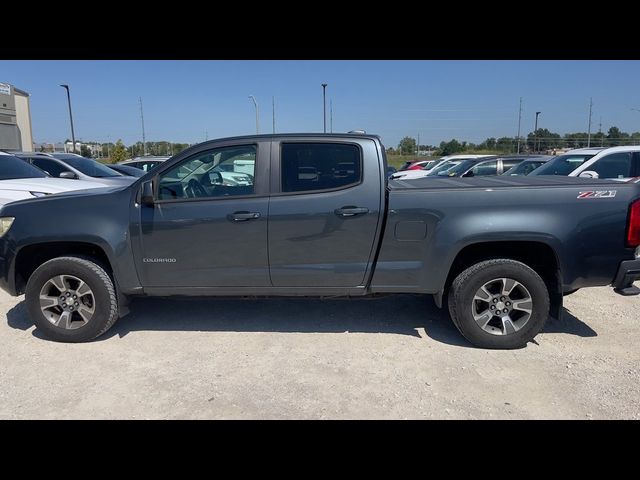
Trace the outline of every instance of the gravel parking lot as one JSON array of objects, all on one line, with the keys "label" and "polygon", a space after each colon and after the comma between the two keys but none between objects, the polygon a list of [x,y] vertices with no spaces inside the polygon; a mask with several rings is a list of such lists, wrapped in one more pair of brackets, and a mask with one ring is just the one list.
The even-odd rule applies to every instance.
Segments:
[{"label": "gravel parking lot", "polygon": [[0,323],[0,418],[136,418],[459,418],[463,419],[558,418],[640,418],[640,298],[616,296],[609,287],[583,290],[566,298],[566,315],[562,321],[550,320],[536,343],[517,351],[491,351],[474,348],[461,337],[444,312],[437,309],[429,296],[402,295],[361,300],[259,299],[138,299],[131,305],[131,312],[100,340],[89,344],[61,344],[43,340],[27,317],[23,297],[13,298],[0,292],[0,310],[6,321]]}]

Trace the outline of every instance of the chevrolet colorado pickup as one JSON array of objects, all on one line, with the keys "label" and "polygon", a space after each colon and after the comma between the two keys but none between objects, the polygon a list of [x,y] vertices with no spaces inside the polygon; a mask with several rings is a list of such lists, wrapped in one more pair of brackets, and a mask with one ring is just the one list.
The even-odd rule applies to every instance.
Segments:
[{"label": "chevrolet colorado pickup", "polygon": [[127,310],[128,299],[135,296],[356,296],[393,293],[431,294],[439,307],[447,306],[455,326],[474,345],[487,348],[519,348],[534,338],[550,315],[560,317],[563,296],[583,287],[611,285],[618,294],[637,295],[640,291],[632,282],[640,278],[640,185],[593,179],[558,177],[503,177],[388,180],[385,151],[379,136],[355,134],[282,134],[228,138],[198,144],[169,159],[128,186],[67,193],[9,203],[0,209],[0,287],[15,296],[25,293],[27,311],[38,328],[54,341],[85,342],[105,333]]}]

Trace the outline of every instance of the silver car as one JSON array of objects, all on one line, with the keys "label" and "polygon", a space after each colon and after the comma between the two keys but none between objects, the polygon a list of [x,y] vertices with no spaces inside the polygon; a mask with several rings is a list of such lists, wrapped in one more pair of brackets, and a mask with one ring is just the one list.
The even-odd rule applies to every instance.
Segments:
[{"label": "silver car", "polygon": [[128,185],[134,182],[137,178],[125,176],[92,159],[73,154],[66,154],[62,153],[58,154],[43,154],[31,152],[20,152],[15,155],[47,173],[53,177],[72,179],[78,179],[86,181],[98,182],[106,186]]}]

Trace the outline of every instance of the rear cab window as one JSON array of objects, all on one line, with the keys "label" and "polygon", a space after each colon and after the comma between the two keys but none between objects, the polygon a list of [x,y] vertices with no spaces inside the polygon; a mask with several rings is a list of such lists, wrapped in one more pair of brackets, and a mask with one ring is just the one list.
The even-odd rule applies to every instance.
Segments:
[{"label": "rear cab window", "polygon": [[362,182],[362,156],[360,148],[356,145],[343,143],[303,143],[281,143],[281,189],[283,193],[307,192],[342,189],[357,185]]}]

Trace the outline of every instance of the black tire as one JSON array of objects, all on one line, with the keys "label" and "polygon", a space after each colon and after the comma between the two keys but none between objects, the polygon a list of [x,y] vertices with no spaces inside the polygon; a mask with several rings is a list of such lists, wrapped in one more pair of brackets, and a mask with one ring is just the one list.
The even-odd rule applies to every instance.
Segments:
[{"label": "black tire", "polygon": [[[26,307],[30,317],[34,322],[37,328],[43,332],[47,338],[55,341],[76,343],[89,341],[101,335],[111,328],[118,318],[118,311],[117,298],[113,281],[103,268],[93,261],[80,257],[66,256],[52,259],[46,262],[36,269],[30,277],[27,284],[25,294]],[[40,291],[49,280],[58,275],[71,275],[85,282],[91,290],[95,301],[94,312],[89,321],[80,327],[73,329],[67,329],[55,325],[45,317],[40,307]]]},{"label": "black tire", "polygon": [[[508,259],[493,259],[478,263],[466,269],[455,278],[449,290],[448,301],[449,312],[454,324],[466,339],[474,345],[482,348],[499,349],[509,349],[522,348],[541,331],[549,315],[550,302],[547,286],[539,275],[532,269],[523,263]],[[529,291],[532,301],[531,315],[528,321],[518,331],[504,335],[494,335],[483,330],[473,318],[472,309],[474,295],[484,284],[496,278],[512,278],[521,284]]]}]

